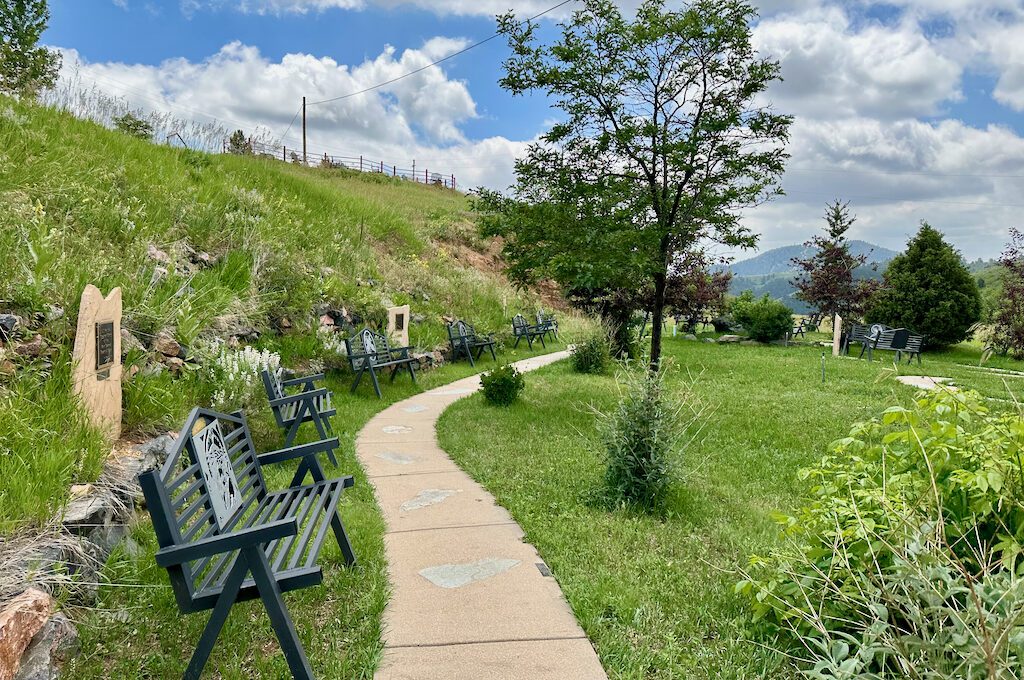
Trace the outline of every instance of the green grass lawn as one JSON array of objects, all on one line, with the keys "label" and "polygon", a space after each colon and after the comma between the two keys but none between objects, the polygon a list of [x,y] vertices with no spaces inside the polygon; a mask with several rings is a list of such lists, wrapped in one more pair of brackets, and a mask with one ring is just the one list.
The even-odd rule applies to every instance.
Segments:
[{"label": "green grass lawn", "polygon": [[[798,506],[803,489],[796,472],[824,454],[829,443],[845,434],[852,423],[876,415],[892,404],[909,402],[915,391],[892,380],[895,371],[891,363],[827,358],[825,383],[821,377],[821,348],[721,346],[669,338],[665,352],[672,364],[668,380],[679,388],[692,381],[695,394],[716,407],[699,441],[680,457],[680,477],[662,518],[625,510],[608,511],[599,501],[604,469],[592,408],[609,409],[618,398],[616,377],[576,375],[566,361],[529,375],[521,401],[508,409],[489,408],[477,394],[446,411],[439,424],[440,444],[514,515],[553,572],[612,678],[796,678],[794,666],[751,638],[743,602],[732,591],[750,554],[768,551],[780,538],[770,514]],[[900,367],[901,372],[946,376],[993,397],[1008,397],[1003,378],[967,368],[977,363],[981,351],[968,345],[925,355],[923,366]],[[999,359],[989,364],[1014,369],[1015,362]]]},{"label": "green grass lawn", "polygon": [[[381,651],[380,618],[389,594],[383,548],[384,523],[370,485],[355,457],[354,439],[366,421],[389,404],[495,365],[483,359],[474,370],[464,361],[420,374],[417,387],[406,377],[399,377],[394,384],[383,383],[384,400],[376,399],[366,379],[356,395],[349,394],[351,376],[331,376],[329,386],[335,391],[338,414],[332,422],[341,443],[336,474],[353,474],[356,486],[347,491],[340,511],[360,562],[356,569],[345,569],[337,544],[328,539],[321,557],[325,573],[324,585],[288,594],[284,597],[316,674],[323,678],[372,678]],[[66,670],[67,677],[152,678],[180,677],[208,618],[206,612],[185,617],[179,614],[164,570],[154,565],[155,539],[147,516],[131,529],[132,551],[122,546],[108,559],[97,607],[77,612],[84,653]],[[204,677],[234,678],[287,678],[287,667],[259,600],[235,606],[214,651]],[[283,439],[267,410],[250,415],[258,449],[262,451],[280,447]],[[266,468],[268,485],[276,489],[288,483],[295,467]],[[503,349],[499,361],[513,361],[544,352],[539,346],[534,353],[523,347]],[[548,352],[564,348],[561,343],[548,343]],[[323,459],[330,475],[332,465]]]}]

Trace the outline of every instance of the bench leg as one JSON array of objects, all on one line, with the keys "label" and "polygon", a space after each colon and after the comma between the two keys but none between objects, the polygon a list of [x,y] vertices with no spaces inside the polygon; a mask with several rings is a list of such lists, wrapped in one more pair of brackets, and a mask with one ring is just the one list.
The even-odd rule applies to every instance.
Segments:
[{"label": "bench leg", "polygon": [[[321,440],[327,439],[329,435],[334,433],[328,417],[322,415],[318,412],[314,410],[311,414],[311,419],[316,428]],[[338,465],[336,457],[333,449],[327,449],[327,456],[334,467]]]},{"label": "bench leg", "polygon": [[522,338],[522,336],[516,336],[516,339],[513,347],[516,348],[517,348],[519,343]]},{"label": "bench leg", "polygon": [[[489,350],[492,357],[492,360],[496,361],[496,356],[493,344],[489,344],[487,347]],[[482,355],[482,351],[481,349],[481,353]]]},{"label": "bench leg", "polygon": [[364,367],[359,370],[353,383],[350,390],[350,393],[355,393],[361,380],[362,376],[366,369],[365,365]]},{"label": "bench leg", "polygon": [[465,352],[470,362],[472,367],[475,367],[475,362],[472,351],[468,346],[468,344],[464,344]]},{"label": "bench leg", "polygon": [[373,383],[374,389],[378,398],[382,398],[382,394],[380,389],[378,380],[375,371],[372,366],[368,369]]},{"label": "bench leg", "polygon": [[249,566],[274,630],[293,676],[297,680],[314,680],[313,673],[292,621],[285,606],[279,585],[274,578],[265,554],[260,547],[250,547],[242,550],[242,554]]},{"label": "bench leg", "polygon": [[539,336],[543,348],[546,349],[546,345],[544,335],[546,334],[542,334]]},{"label": "bench leg", "polygon": [[331,519],[331,527],[334,533],[346,565],[352,568],[356,563],[356,558],[345,528],[341,520],[336,511],[335,511]]},{"label": "bench leg", "polygon": [[390,373],[389,382],[393,383],[398,372],[402,365],[398,364],[393,367],[392,368]]},{"label": "bench leg", "polygon": [[413,361],[406,364],[413,383],[416,384],[416,378],[415,369],[413,365]]},{"label": "bench leg", "polygon": [[225,582],[224,587],[218,599],[186,670],[183,676],[184,680],[199,680],[221,630],[232,607],[248,570],[246,560],[238,559],[235,563]]},{"label": "bench leg", "polygon": [[296,408],[294,416],[294,421],[286,434],[284,447],[288,448],[292,446],[302,423],[307,407],[306,401],[302,401]]}]

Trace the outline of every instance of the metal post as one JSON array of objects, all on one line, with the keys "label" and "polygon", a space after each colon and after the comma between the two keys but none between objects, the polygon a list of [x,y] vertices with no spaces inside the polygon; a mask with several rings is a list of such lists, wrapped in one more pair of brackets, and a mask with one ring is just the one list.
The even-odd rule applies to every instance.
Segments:
[{"label": "metal post", "polygon": [[361,173],[363,170],[363,157],[362,154],[359,158],[359,169]]},{"label": "metal post", "polygon": [[302,102],[302,125],[303,147],[303,164],[308,166],[307,149],[307,139],[306,132],[307,134],[306,115],[306,97],[303,95]]},{"label": "metal post", "polygon": [[826,355],[823,351],[821,357],[821,362],[822,382],[824,385],[826,377]]},{"label": "metal post", "polygon": [[283,145],[282,156],[282,160],[287,163],[287,149],[286,145]]}]

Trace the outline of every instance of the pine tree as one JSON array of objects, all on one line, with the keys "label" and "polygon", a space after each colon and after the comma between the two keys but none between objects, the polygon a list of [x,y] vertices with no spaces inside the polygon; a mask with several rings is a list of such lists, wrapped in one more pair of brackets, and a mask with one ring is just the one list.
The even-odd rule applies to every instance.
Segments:
[{"label": "pine tree", "polygon": [[924,335],[929,346],[944,346],[959,343],[968,338],[971,328],[981,318],[981,297],[976,283],[958,252],[944,241],[942,234],[923,221],[920,230],[908,244],[906,252],[893,259],[885,272],[882,288],[873,300],[867,314],[869,323],[882,323],[892,327],[903,327]]},{"label": "pine tree", "polygon": [[797,267],[798,276],[791,282],[797,290],[796,297],[805,302],[825,318],[831,318],[837,313],[844,317],[862,317],[866,303],[877,287],[876,281],[868,280],[855,280],[854,271],[867,263],[867,255],[852,255],[846,233],[857,219],[849,213],[849,204],[837,200],[826,208],[826,235],[814,237],[803,245],[811,252],[807,258],[793,258],[792,263]]},{"label": "pine tree", "polygon": [[39,91],[53,86],[58,76],[61,64],[61,54],[37,45],[48,24],[50,14],[46,0],[4,0],[0,5],[0,92],[22,96],[35,96]]}]

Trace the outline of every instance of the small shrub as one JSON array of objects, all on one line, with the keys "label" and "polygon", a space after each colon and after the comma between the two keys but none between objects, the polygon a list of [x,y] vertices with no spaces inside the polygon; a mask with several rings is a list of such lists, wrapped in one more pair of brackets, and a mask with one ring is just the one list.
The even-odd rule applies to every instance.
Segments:
[{"label": "small shrub", "polygon": [[772,634],[780,633],[808,663],[807,677],[835,679],[918,678],[1017,678],[1024,669],[1024,583],[1022,543],[1024,536],[1024,471],[1020,458],[1024,421],[1019,411],[992,412],[976,393],[937,392],[920,398],[914,409],[891,407],[879,418],[856,425],[815,468],[800,472],[811,488],[811,501],[793,516],[780,516],[788,542],[769,556],[751,558],[754,575],[738,584],[737,590],[749,597],[755,616]]},{"label": "small shrub", "polygon": [[114,117],[113,121],[115,128],[119,131],[135,138],[149,141],[153,138],[154,132],[154,127],[150,122],[140,117],[130,111],[118,116]]},{"label": "small shrub", "polygon": [[573,368],[577,373],[592,374],[601,374],[606,373],[611,362],[611,349],[607,333],[603,329],[590,333],[574,346],[571,352],[571,359]]},{"label": "small shrub", "polygon": [[481,375],[481,382],[485,400],[492,405],[503,406],[509,406],[514,402],[525,387],[525,381],[521,373],[513,365],[505,364]]},{"label": "small shrub", "polygon": [[750,291],[746,291],[732,301],[731,313],[736,322],[744,328],[750,338],[762,342],[770,342],[784,338],[793,328],[792,311],[785,304],[766,295],[756,300]]},{"label": "small shrub", "polygon": [[599,427],[604,445],[607,465],[606,484],[611,500],[655,511],[661,507],[674,476],[675,459],[683,442],[683,435],[695,425],[704,412],[703,408],[693,408],[694,400],[691,394],[681,400],[670,394],[665,385],[664,371],[653,373],[644,368],[631,368],[624,372],[624,390],[618,405],[610,413],[599,413]]},{"label": "small shrub", "polygon": [[234,350],[219,344],[216,352],[207,364],[211,373],[211,379],[216,389],[212,401],[214,408],[224,411],[231,411],[265,405],[266,397],[260,373],[265,369],[275,373],[280,367],[280,355],[268,350],[258,350],[248,346],[240,350]]}]

